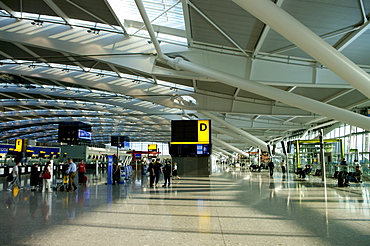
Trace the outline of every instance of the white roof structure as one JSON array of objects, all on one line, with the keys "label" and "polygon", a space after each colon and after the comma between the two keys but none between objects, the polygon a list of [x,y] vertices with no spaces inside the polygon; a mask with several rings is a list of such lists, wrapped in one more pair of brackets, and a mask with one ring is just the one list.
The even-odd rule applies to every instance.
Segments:
[{"label": "white roof structure", "polygon": [[[222,142],[243,149],[269,144],[321,128],[330,129],[343,122],[370,131],[370,118],[365,116],[370,105],[370,35],[369,26],[370,0],[305,1],[299,0],[132,0],[0,0],[0,133],[0,142],[21,138],[35,139],[39,142],[57,142],[58,122],[79,121],[93,125],[93,144],[109,144],[111,134],[128,136],[135,141],[170,142],[170,120],[212,118],[213,137],[221,141],[214,142],[215,146],[223,148]],[[149,23],[144,24],[146,15]]]}]

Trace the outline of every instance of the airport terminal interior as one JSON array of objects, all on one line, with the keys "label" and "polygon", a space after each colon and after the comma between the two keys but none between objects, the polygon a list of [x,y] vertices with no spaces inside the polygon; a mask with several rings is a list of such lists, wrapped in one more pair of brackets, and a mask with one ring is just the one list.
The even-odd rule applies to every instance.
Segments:
[{"label": "airport terminal interior", "polygon": [[[0,0],[0,245],[80,245],[86,243],[104,245],[369,245],[370,217],[369,187],[370,171],[370,0],[66,0]],[[153,184],[151,162],[157,162],[164,168],[169,163],[171,185],[164,186],[164,173],[157,184]],[[74,191],[69,183],[74,174],[68,171],[70,160],[77,164],[85,162],[84,182],[75,177],[77,187]],[[49,162],[51,173],[51,188],[44,190],[47,180],[40,178]]]}]

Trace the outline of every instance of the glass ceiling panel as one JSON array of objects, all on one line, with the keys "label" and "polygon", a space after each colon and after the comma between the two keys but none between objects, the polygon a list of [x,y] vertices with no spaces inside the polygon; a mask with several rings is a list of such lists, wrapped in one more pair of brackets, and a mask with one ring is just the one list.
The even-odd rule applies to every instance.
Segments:
[{"label": "glass ceiling panel", "polygon": [[[184,21],[181,0],[144,0],[142,1],[150,20],[155,25],[173,28],[181,30],[185,30],[185,26]],[[122,22],[125,20],[130,20],[134,21],[143,22],[140,14],[134,0],[108,0],[108,1],[116,11],[115,10],[116,14],[122,13],[122,16],[118,16]]]}]

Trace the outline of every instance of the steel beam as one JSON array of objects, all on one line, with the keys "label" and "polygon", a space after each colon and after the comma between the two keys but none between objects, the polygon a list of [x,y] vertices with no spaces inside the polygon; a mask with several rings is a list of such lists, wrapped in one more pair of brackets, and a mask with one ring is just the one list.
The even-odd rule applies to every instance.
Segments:
[{"label": "steel beam", "polygon": [[370,76],[366,72],[345,56],[297,20],[275,4],[269,0],[232,0],[234,2],[272,28],[277,32],[296,45],[308,54],[327,67],[341,78],[346,81],[367,97],[370,98]]}]

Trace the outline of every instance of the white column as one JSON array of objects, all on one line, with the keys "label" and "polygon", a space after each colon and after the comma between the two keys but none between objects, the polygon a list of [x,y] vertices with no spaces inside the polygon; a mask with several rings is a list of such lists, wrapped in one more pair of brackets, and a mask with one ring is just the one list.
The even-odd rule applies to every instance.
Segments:
[{"label": "white column", "polygon": [[268,86],[252,81],[229,74],[188,62],[179,57],[173,59],[168,59],[168,63],[173,67],[177,69],[181,69],[201,75],[241,89],[267,97],[287,104],[293,106],[336,120],[368,130],[370,130],[370,118],[359,114],[324,103],[308,98],[272,87]]},{"label": "white column", "polygon": [[241,155],[246,156],[248,157],[249,155],[248,154],[233,146],[223,141],[213,137],[212,140],[213,141],[220,144],[221,145],[222,145],[231,150]]},{"label": "white column", "polygon": [[225,126],[229,129],[246,138],[250,140],[249,142],[252,142],[257,146],[265,150],[267,150],[267,144],[263,141],[252,135],[238,128],[224,120],[218,117],[211,113],[204,111],[199,111],[200,113],[209,118],[216,121],[221,124]]},{"label": "white column", "polygon": [[370,76],[366,72],[345,56],[322,39],[292,16],[279,7],[270,0],[233,0],[234,2],[269,26],[311,56],[324,65],[337,75],[357,89],[361,93],[370,98]]},{"label": "white column", "polygon": [[219,152],[221,152],[226,155],[233,156],[235,156],[233,154],[226,151],[214,145],[212,145],[212,149],[214,149]]},{"label": "white column", "polygon": [[244,142],[253,146],[253,147],[257,147],[258,145],[254,142],[234,132],[231,132],[228,130],[217,127],[213,125],[212,126],[212,131],[216,131],[229,136],[242,141],[243,142]]}]

